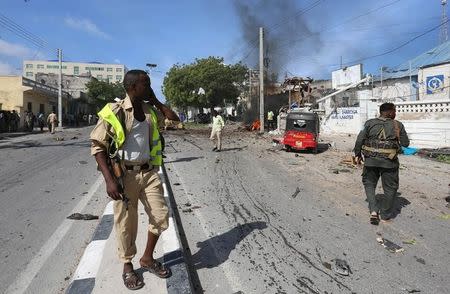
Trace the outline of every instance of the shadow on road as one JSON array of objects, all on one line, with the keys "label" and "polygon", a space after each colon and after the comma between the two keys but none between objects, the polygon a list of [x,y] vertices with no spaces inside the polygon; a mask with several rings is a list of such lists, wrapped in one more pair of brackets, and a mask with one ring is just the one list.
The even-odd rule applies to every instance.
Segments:
[{"label": "shadow on road", "polygon": [[242,146],[244,147],[239,147],[227,148],[223,148],[222,147],[221,152],[234,151],[241,151],[249,146]]},{"label": "shadow on road", "polygon": [[231,251],[235,249],[237,244],[238,244],[254,230],[261,230],[267,228],[267,224],[264,222],[254,222],[250,223],[239,225],[229,231],[196,244],[199,249],[192,257],[193,266],[197,270],[204,268],[213,268],[219,266],[229,258]]},{"label": "shadow on road", "polygon": [[400,214],[402,209],[412,203],[404,197],[397,196],[394,201],[394,205],[392,214],[391,218],[395,218],[396,217]]},{"label": "shadow on road", "polygon": [[192,157],[178,158],[174,160],[165,162],[166,164],[170,163],[183,162],[188,162],[198,159],[203,158],[205,157],[202,156],[198,157]]}]

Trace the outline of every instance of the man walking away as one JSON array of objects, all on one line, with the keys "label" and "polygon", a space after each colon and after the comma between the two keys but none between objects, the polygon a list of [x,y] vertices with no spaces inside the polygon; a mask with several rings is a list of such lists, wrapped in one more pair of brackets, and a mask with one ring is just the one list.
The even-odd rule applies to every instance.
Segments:
[{"label": "man walking away", "polygon": [[[212,151],[219,152],[221,151],[222,143],[222,131],[224,127],[224,123],[223,119],[218,113],[216,110],[213,110],[213,120],[212,129],[211,133],[210,140],[213,141],[214,147]],[[217,142],[214,141],[217,139]]]},{"label": "man walking away", "polygon": [[276,129],[274,127],[274,115],[273,111],[270,110],[267,115],[268,125],[268,131]]},{"label": "man walking away", "polygon": [[[399,121],[395,120],[396,112],[394,103],[385,103],[380,106],[380,117],[368,120],[365,124],[363,129],[359,134],[356,141],[354,151],[357,162],[361,162],[364,156],[364,166],[362,179],[369,205],[370,217],[370,224],[378,225],[379,220],[387,221],[392,217],[394,201],[396,196],[399,185],[399,164],[398,155],[401,150],[401,146],[408,147],[410,142],[404,127]],[[376,187],[380,177],[381,177],[384,194],[382,198],[378,202],[375,196]]]},{"label": "man walking away", "polygon": [[[144,283],[140,275],[134,271],[132,261],[137,252],[135,241],[137,236],[138,216],[138,201],[142,203],[149,220],[146,248],[139,262],[141,267],[161,278],[168,278],[171,271],[153,257],[154,250],[161,233],[168,228],[168,208],[165,202],[162,184],[158,174],[159,168],[162,164],[162,145],[158,127],[158,120],[155,107],[159,110],[168,118],[172,120],[179,120],[174,112],[158,101],[151,87],[149,78],[145,71],[139,70],[131,70],[126,73],[123,82],[127,94],[126,98],[117,102],[107,104],[99,113],[100,118],[90,137],[92,141],[91,150],[105,179],[107,193],[114,201],[114,225],[116,234],[119,259],[124,264],[122,278],[125,286],[131,290],[141,289]],[[143,103],[146,99],[150,103]]]},{"label": "man walking away", "polygon": [[50,130],[51,134],[54,134],[57,122],[58,122],[58,119],[55,113],[55,111],[51,111],[53,112],[48,116],[47,121],[50,127],[49,132]]}]

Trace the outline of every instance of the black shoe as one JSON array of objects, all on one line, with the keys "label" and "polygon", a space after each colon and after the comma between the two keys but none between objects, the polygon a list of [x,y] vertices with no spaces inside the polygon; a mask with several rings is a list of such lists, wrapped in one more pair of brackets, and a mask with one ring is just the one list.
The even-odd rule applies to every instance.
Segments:
[{"label": "black shoe", "polygon": [[221,150],[220,149],[216,149],[215,153],[216,152],[221,152]]},{"label": "black shoe", "polygon": [[212,150],[213,152],[216,151],[217,151],[217,147],[214,147]]}]

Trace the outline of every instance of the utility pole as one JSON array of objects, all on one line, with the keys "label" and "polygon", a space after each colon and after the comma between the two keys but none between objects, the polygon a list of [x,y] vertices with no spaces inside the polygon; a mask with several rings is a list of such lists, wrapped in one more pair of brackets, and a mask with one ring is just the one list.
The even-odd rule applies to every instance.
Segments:
[{"label": "utility pole", "polygon": [[413,92],[412,87],[412,68],[411,61],[409,61],[409,78],[410,94],[410,99],[408,100],[413,100],[412,97],[413,93],[411,92]]},{"label": "utility pole", "polygon": [[252,71],[253,70],[249,69],[249,101],[251,104],[252,96]]},{"label": "utility pole", "polygon": [[62,114],[62,49],[57,49],[58,55],[59,71],[58,90],[58,119],[59,123],[58,124],[59,129],[62,130],[62,119],[63,121]]},{"label": "utility pole", "polygon": [[447,0],[441,0],[442,9],[441,18],[441,26],[440,31],[439,42],[440,44],[444,43],[448,41],[448,22],[446,6],[447,8]]},{"label": "utility pole", "polygon": [[264,50],[263,46],[264,38],[264,30],[261,26],[260,29],[259,33],[260,41],[260,50],[259,59],[260,70],[259,74],[260,82],[260,87],[259,91],[260,95],[260,133],[264,133]]},{"label": "utility pole", "polygon": [[381,102],[383,99],[383,69],[384,69],[382,65],[380,70],[381,72],[381,79],[380,92]]}]

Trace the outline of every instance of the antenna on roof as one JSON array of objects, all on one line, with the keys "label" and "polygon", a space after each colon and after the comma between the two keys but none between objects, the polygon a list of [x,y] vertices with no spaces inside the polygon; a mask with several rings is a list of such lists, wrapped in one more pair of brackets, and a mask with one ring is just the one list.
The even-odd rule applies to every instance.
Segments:
[{"label": "antenna on roof", "polygon": [[447,8],[447,0],[441,0],[442,11],[441,20],[441,25],[442,25],[440,29],[439,43],[441,44],[447,42],[448,40],[448,27]]}]

